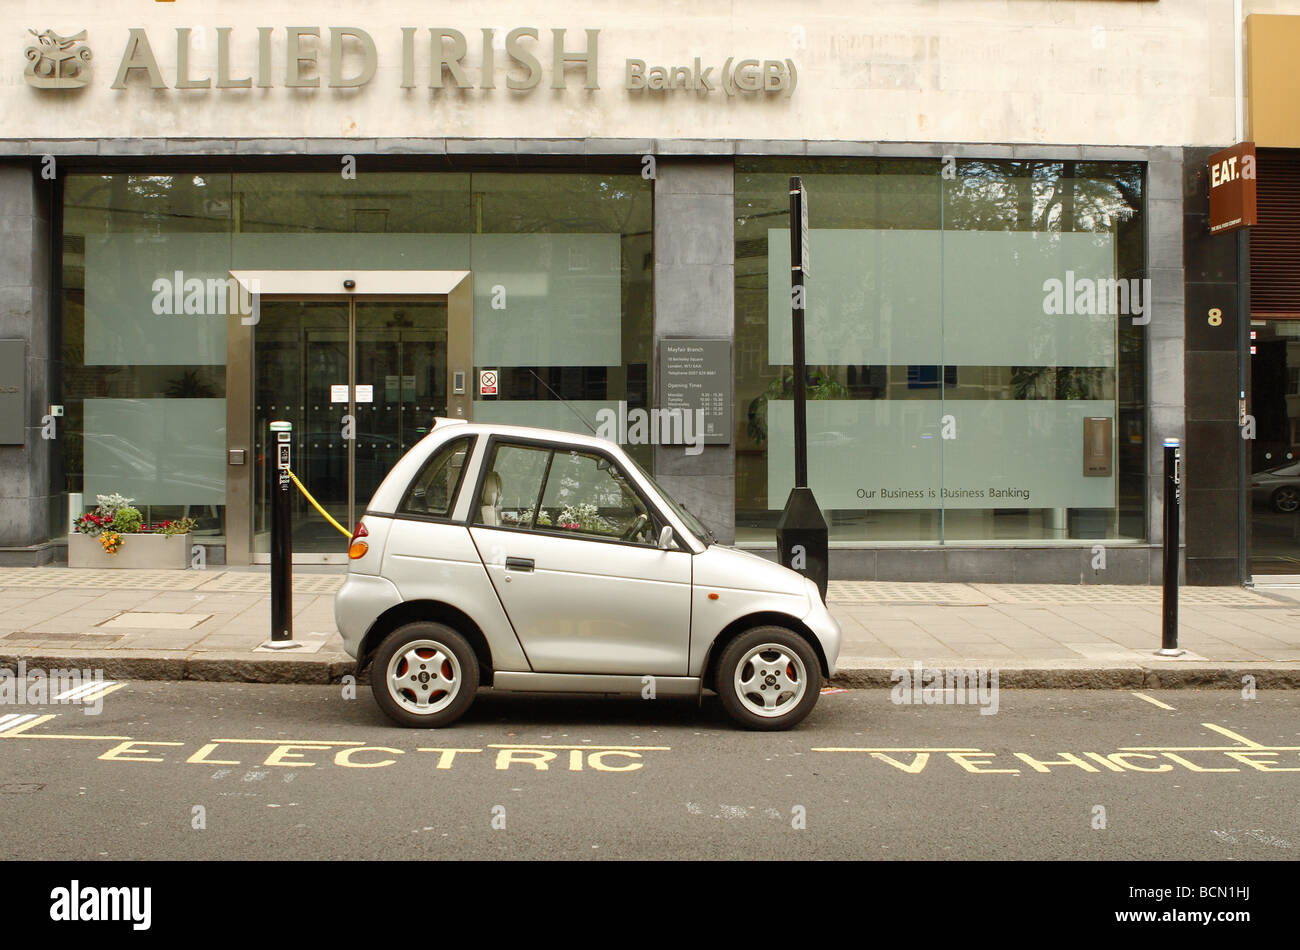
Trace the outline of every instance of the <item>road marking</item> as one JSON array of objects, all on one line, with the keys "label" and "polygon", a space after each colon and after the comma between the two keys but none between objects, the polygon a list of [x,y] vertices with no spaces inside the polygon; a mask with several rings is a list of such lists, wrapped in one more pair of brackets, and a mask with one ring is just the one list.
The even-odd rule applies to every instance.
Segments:
[{"label": "road marking", "polygon": [[634,745],[593,745],[589,744],[549,745],[503,743],[501,744],[489,744],[488,748],[505,749],[551,750],[569,750],[573,749],[592,750],[629,750],[652,751],[670,751],[671,747],[642,746]]},{"label": "road marking", "polygon": [[110,749],[99,756],[99,760],[106,760],[147,763],[164,763],[166,759],[145,755],[151,750],[144,748],[134,748],[138,746],[184,746],[183,742],[150,741],[129,739]]},{"label": "road marking", "polygon": [[8,714],[0,718],[0,735],[3,735],[23,724],[31,721],[37,718],[37,714],[28,714],[24,715],[16,714]]},{"label": "road marking", "polygon": [[906,752],[915,753],[976,753],[982,751],[977,747],[866,747],[862,748],[846,747],[814,747],[811,751],[824,752],[851,752],[876,753]]},{"label": "road marking", "polygon": [[208,741],[215,743],[234,743],[257,744],[288,745],[351,746],[363,746],[367,744],[363,741],[304,740],[256,739],[213,739]]},{"label": "road marking", "polygon": [[1256,742],[1229,730],[1211,723],[1200,723],[1205,727],[1226,736],[1241,744],[1232,746],[1168,747],[1163,746],[1151,747],[1121,747],[1123,751],[1183,752],[1190,751],[1225,752],[1243,751],[1243,745],[1249,750],[1284,751],[1300,751],[1300,746],[1271,746]]},{"label": "road marking", "polygon": [[[1218,753],[1255,771],[1300,773],[1300,767],[1287,767],[1277,758],[1284,753],[1300,752],[1300,746],[1269,746],[1214,723],[1201,723],[1204,727],[1233,741],[1234,745],[1126,747],[1112,753],[1083,752],[1082,756],[1066,751],[1055,752],[1056,759],[1042,759],[1024,752],[999,753],[972,748],[918,747],[814,747],[811,751],[861,753],[907,774],[920,774],[926,770],[932,752],[946,753],[947,758],[970,774],[1020,774],[1020,769],[1000,769],[991,767],[998,754],[1016,758],[1034,771],[1025,774],[1047,774],[1062,768],[1074,767],[1086,773],[1113,772],[1162,773],[1174,771],[1174,763],[1186,770],[1198,773],[1241,773],[1242,769],[1234,767],[1218,768],[1192,761],[1180,753]],[[910,763],[893,757],[897,753],[913,754]]]},{"label": "road marking", "polygon": [[1175,708],[1140,692],[1132,691],[1131,695],[1143,700],[1165,710],[1176,711]]},{"label": "road marking", "polygon": [[107,684],[100,689],[96,689],[85,693],[78,697],[78,702],[83,703],[93,700],[101,699],[112,693],[124,688],[126,684],[120,683],[114,684]]},{"label": "road marking", "polygon": [[[115,686],[120,689],[122,685],[110,680],[104,681],[92,681],[66,690],[54,697],[54,702],[65,702],[82,701],[103,690],[111,691],[106,688]],[[108,694],[104,691],[103,695]]]},{"label": "road marking", "polygon": [[1253,748],[1261,749],[1270,748],[1225,728],[1212,723],[1202,723],[1202,725],[1231,739]]},{"label": "road marking", "polygon": [[29,733],[30,729],[57,718],[58,714],[47,714],[40,716],[26,716],[18,717],[18,721],[5,724],[0,719],[0,739],[14,738],[19,739],[92,740],[115,741],[126,741],[131,737],[119,736],[45,734]]}]

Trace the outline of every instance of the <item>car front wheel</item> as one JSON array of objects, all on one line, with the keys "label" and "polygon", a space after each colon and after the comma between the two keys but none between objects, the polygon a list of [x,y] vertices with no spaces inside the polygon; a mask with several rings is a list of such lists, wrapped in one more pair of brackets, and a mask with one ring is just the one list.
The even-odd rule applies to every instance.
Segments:
[{"label": "car front wheel", "polygon": [[461,634],[446,625],[432,622],[418,622],[402,626],[386,637],[375,654],[371,669],[372,692],[380,708],[395,722],[408,727],[437,727],[449,725],[461,717],[473,702],[479,682],[478,662],[473,649]]},{"label": "car front wheel", "polygon": [[1271,502],[1274,510],[1280,513],[1292,513],[1300,509],[1300,490],[1290,486],[1284,486],[1275,490],[1272,495]]},{"label": "car front wheel", "polygon": [[745,632],[727,645],[719,660],[716,688],[725,711],[738,726],[755,730],[779,730],[791,728],[807,716],[817,701],[821,685],[819,661],[813,649],[805,639],[789,629],[775,626],[763,626]]}]

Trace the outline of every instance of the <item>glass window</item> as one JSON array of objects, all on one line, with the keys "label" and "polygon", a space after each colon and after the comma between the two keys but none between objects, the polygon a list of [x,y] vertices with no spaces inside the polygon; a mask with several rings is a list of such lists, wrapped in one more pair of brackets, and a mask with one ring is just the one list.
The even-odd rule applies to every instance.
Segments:
[{"label": "glass window", "polygon": [[[653,322],[653,183],[630,169],[614,170],[418,171],[373,170],[348,181],[335,172],[171,170],[66,175],[62,213],[62,335],[67,437],[62,438],[64,483],[70,493],[132,492],[149,520],[196,516],[199,536],[224,534],[225,478],[226,327],[231,308],[247,303],[231,297],[230,269],[468,269],[474,273],[474,364],[499,371],[498,395],[475,401],[475,419],[588,431],[601,408],[649,407]],[[380,374],[375,391],[400,397],[427,378],[434,385],[416,404],[432,408],[440,385],[430,367],[438,332],[436,308],[408,309],[374,332],[427,344],[412,366]],[[287,398],[253,407],[264,413],[323,414],[336,408],[326,400]],[[292,382],[313,356],[288,348],[273,371]],[[357,420],[358,432],[373,432],[385,407],[376,401]],[[647,468],[653,463],[651,446],[630,446]],[[262,341],[277,332],[275,314],[267,311]]]},{"label": "glass window", "polygon": [[505,444],[496,444],[473,514],[473,523],[495,527],[512,527],[530,529],[534,526],[534,515],[550,457],[550,450],[543,448]]},{"label": "glass window", "polygon": [[557,451],[552,460],[537,520],[537,526],[577,534],[649,544],[654,542],[651,520],[645,505],[620,471],[605,456],[574,451]]},{"label": "glass window", "polygon": [[[788,177],[800,174],[808,191],[811,262],[805,316],[808,365],[808,446],[811,487],[826,512],[832,541],[907,542],[1145,538],[1145,316],[1150,311],[1142,221],[1144,169],[1140,163],[962,160],[949,169],[938,159],[753,159],[737,160],[735,189],[736,492],[738,542],[768,543],[793,481],[793,390],[789,266]],[[1084,463],[1084,430],[1105,419],[1113,452],[1107,464]]]},{"label": "glass window", "polygon": [[449,517],[455,502],[456,492],[472,440],[466,437],[453,440],[434,454],[411,486],[399,509],[403,513]]}]

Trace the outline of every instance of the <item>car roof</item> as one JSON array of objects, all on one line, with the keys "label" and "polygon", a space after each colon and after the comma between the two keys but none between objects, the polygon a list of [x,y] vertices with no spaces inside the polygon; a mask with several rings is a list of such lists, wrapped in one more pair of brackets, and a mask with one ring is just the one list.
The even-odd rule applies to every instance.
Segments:
[{"label": "car roof", "polygon": [[483,422],[475,422],[459,419],[437,417],[430,435],[445,434],[448,426],[455,425],[457,434],[479,434],[500,435],[517,438],[550,441],[560,441],[583,447],[607,450],[612,447],[617,448],[616,443],[598,436],[565,430]]}]

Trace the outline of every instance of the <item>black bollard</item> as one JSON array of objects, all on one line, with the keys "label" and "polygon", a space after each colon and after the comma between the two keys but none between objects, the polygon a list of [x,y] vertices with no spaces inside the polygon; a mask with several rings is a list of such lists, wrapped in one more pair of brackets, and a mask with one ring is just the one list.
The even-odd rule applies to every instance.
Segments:
[{"label": "black bollard", "polygon": [[1163,537],[1163,594],[1162,647],[1156,654],[1163,656],[1177,656],[1185,652],[1178,647],[1178,592],[1180,531],[1179,520],[1181,481],[1181,453],[1179,439],[1165,439],[1163,444],[1164,480]]}]

